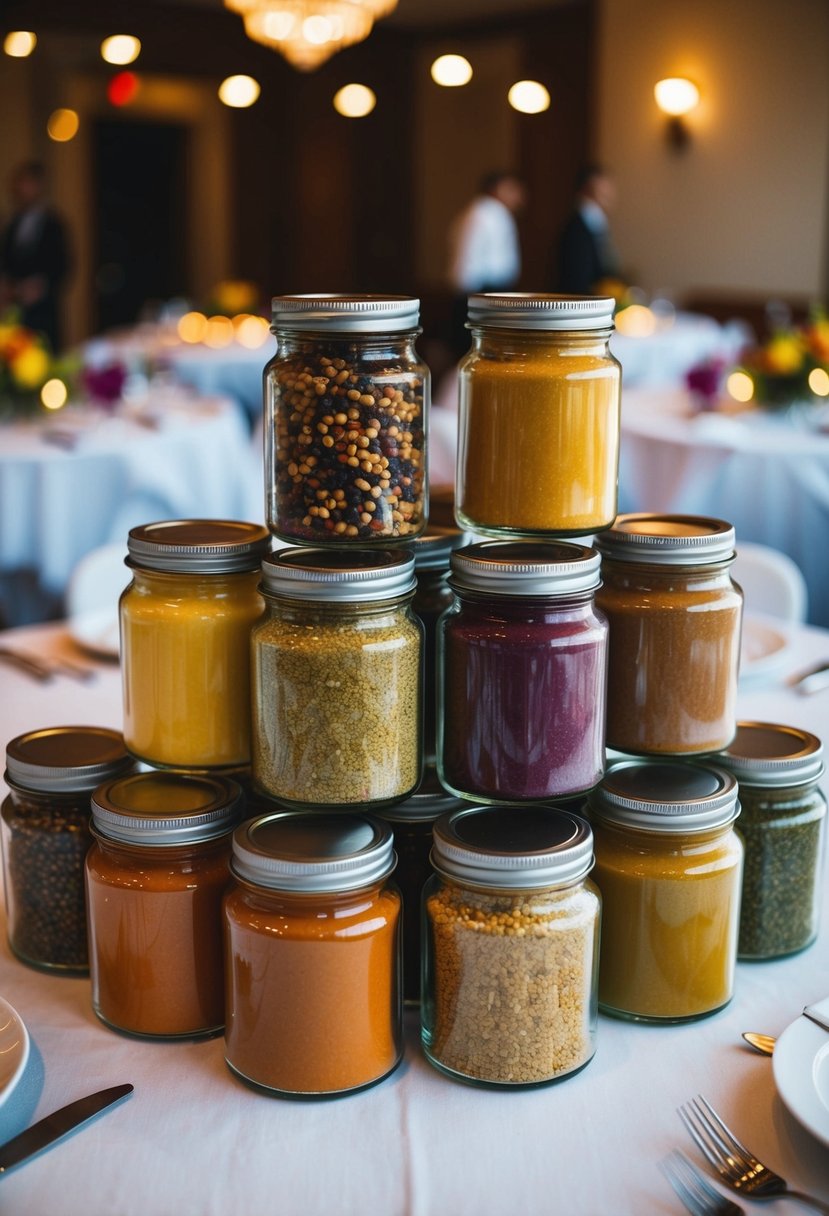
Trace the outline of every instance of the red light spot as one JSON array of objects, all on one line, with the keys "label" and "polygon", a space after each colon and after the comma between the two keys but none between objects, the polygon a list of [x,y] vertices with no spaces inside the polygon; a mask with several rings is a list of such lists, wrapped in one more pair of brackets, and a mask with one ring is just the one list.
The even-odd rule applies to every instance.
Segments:
[{"label": "red light spot", "polygon": [[139,77],[132,71],[122,71],[113,76],[107,85],[107,95],[111,104],[118,107],[128,105],[135,97],[139,88]]}]

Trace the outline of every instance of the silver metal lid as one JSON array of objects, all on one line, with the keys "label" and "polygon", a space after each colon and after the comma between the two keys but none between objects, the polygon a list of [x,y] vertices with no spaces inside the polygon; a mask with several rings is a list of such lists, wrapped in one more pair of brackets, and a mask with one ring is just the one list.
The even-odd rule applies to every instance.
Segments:
[{"label": "silver metal lid", "polygon": [[431,859],[435,869],[442,874],[478,887],[527,890],[571,884],[585,876],[593,866],[593,838],[591,828],[585,820],[557,808],[541,807],[466,807],[442,816],[434,825]]},{"label": "silver metal lid", "polygon": [[157,771],[148,771],[105,783],[95,790],[91,801],[93,826],[105,837],[123,843],[156,846],[173,846],[207,841],[227,833],[238,823],[242,810],[243,792],[236,782],[226,778],[188,775]]},{"label": "silver metal lid", "polygon": [[594,544],[602,555],[620,561],[643,561],[658,564],[693,565],[720,562],[732,559],[735,555],[735,531],[733,525],[713,517],[644,513],[619,515],[611,528],[596,534]]},{"label": "silver metal lid", "polygon": [[379,818],[390,823],[404,823],[431,822],[443,815],[467,805],[463,800],[442,790],[438,792],[420,790],[404,801],[377,812]]},{"label": "silver metal lid", "polygon": [[413,548],[416,571],[443,569],[448,570],[450,555],[456,549],[468,543],[469,534],[457,528],[447,527],[434,527],[430,525],[427,532],[417,537]]},{"label": "silver metal lid", "polygon": [[726,825],[739,815],[738,791],[736,779],[723,768],[703,763],[668,759],[650,760],[636,759],[622,761],[611,766],[600,783],[588,796],[588,806],[598,817],[617,823],[662,833],[689,833]]},{"label": "silver metal lid", "polygon": [[232,573],[256,570],[271,547],[270,533],[265,526],[246,522],[206,519],[192,519],[154,522],[131,529],[128,536],[129,565],[161,572],[190,572],[210,574]]},{"label": "silver metal lid", "polygon": [[348,551],[295,547],[278,550],[262,562],[263,592],[305,601],[326,602],[368,602],[394,598],[412,593],[416,586],[413,554],[399,549],[358,550]]},{"label": "silver metal lid", "polygon": [[272,327],[274,331],[342,333],[373,333],[410,331],[418,328],[420,299],[399,295],[355,295],[322,293],[278,296],[272,297]]},{"label": "silver metal lid", "polygon": [[266,814],[241,824],[234,833],[232,869],[237,876],[249,882],[275,890],[300,893],[332,893],[350,891],[379,882],[392,872],[396,864],[392,832],[388,825],[372,817],[344,812],[328,813],[317,811],[285,811]]},{"label": "silver metal lid", "polygon": [[23,733],[9,742],[6,751],[6,780],[14,786],[34,791],[60,793],[90,792],[104,781],[134,767],[134,760],[127,752],[122,735],[114,730],[88,726],[57,726]]},{"label": "silver metal lid", "polygon": [[822,740],[805,730],[794,727],[755,721],[738,722],[736,737],[730,747],[717,755],[717,762],[733,774],[740,785],[770,788],[804,785],[818,780],[824,773]]},{"label": "silver metal lid", "polygon": [[479,541],[451,553],[451,585],[458,588],[513,596],[564,596],[593,589],[600,585],[600,556],[594,549],[564,542],[505,541]]},{"label": "silver metal lid", "polygon": [[517,293],[476,293],[468,297],[468,317],[471,325],[485,325],[511,329],[555,331],[604,329],[612,327],[615,302],[613,297],[575,296]]}]

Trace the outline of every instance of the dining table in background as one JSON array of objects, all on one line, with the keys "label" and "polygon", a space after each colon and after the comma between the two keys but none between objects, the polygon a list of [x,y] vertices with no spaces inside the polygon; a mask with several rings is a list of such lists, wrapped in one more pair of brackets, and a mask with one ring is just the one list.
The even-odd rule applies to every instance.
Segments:
[{"label": "dining table in background", "polygon": [[[89,980],[39,972],[13,959],[0,921],[0,994],[21,1016],[31,1035],[32,1049],[20,1083],[0,1106],[0,1141],[77,1096],[120,1082],[133,1082],[135,1093],[119,1107],[1,1179],[3,1216],[53,1213],[57,1216],[247,1216],[254,1211],[299,1216],[502,1216],[508,1212],[578,1216],[679,1216],[683,1209],[657,1165],[676,1146],[700,1162],[675,1109],[701,1091],[756,1154],[800,1188],[829,1201],[829,1110],[823,1143],[795,1119],[777,1093],[770,1060],[752,1052],[740,1038],[745,1029],[779,1035],[809,1004],[829,995],[829,900],[824,899],[819,940],[799,955],[764,963],[738,963],[734,1000],[715,1015],[686,1025],[640,1025],[600,1016],[595,1057],[582,1072],[552,1086],[508,1092],[458,1084],[435,1072],[420,1053],[415,1012],[406,1013],[405,1059],[398,1070],[375,1088],[335,1100],[285,1101],[253,1091],[232,1076],[224,1063],[222,1038],[194,1043],[129,1039],[103,1026],[92,1013]],[[119,727],[122,719],[118,663],[93,659],[76,647],[63,623],[0,633],[0,644],[88,663],[94,675],[84,683],[62,674],[43,684],[11,667],[0,666],[0,742],[27,730],[67,722]],[[745,666],[737,705],[740,717],[803,727],[821,735],[826,728],[829,691],[802,697],[786,684],[786,676],[829,656],[829,631],[768,621],[761,622],[780,644],[757,650]],[[774,1216],[791,1216],[805,1209],[785,1199],[774,1203]]]},{"label": "dining table in background", "polygon": [[808,617],[812,623],[829,627],[829,563],[826,558],[826,538],[829,533],[829,431],[817,428],[822,417],[829,424],[829,411],[819,406],[793,411],[745,410],[741,412],[698,409],[689,393],[681,388],[623,390],[619,485],[619,512],[651,511],[715,516],[729,521],[735,526],[738,550],[741,541],[762,543],[790,555],[806,578],[809,602]]},{"label": "dining table in background", "polygon": [[610,340],[610,349],[622,366],[623,386],[630,387],[681,386],[688,372],[696,366],[709,360],[719,360],[728,365],[737,362],[741,349],[750,342],[752,335],[750,328],[738,319],[723,324],[708,315],[680,310],[662,313],[656,304],[653,311],[648,310],[652,327],[648,332],[625,332],[624,312],[617,316],[617,327]]}]

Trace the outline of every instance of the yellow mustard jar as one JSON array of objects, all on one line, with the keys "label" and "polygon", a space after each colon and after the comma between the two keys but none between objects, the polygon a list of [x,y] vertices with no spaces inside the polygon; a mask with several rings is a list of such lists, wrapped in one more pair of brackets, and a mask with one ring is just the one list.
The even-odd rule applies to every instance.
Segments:
[{"label": "yellow mustard jar", "polygon": [[125,743],[132,754],[154,766],[187,769],[241,768],[250,764],[250,631],[264,607],[258,588],[261,561],[271,548],[270,534],[264,526],[245,522],[194,519],[152,523],[130,530],[127,563],[134,577],[120,599],[120,615]]}]

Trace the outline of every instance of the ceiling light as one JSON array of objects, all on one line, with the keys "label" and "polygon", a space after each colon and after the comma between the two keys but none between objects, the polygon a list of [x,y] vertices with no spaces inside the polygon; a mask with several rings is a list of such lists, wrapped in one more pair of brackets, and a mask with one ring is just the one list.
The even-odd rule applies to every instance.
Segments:
[{"label": "ceiling light", "polygon": [[100,50],[102,58],[110,64],[123,66],[133,62],[141,52],[141,44],[139,39],[131,35],[125,34],[117,34],[107,38],[102,42]]},{"label": "ceiling light", "polygon": [[35,48],[37,40],[36,35],[29,31],[12,31],[6,35],[3,46],[4,52],[11,57],[24,58],[29,56]]},{"label": "ceiling light", "polygon": [[54,111],[50,116],[47,122],[47,131],[49,138],[56,142],[67,142],[74,138],[79,128],[79,116],[73,109],[61,108]]},{"label": "ceiling light", "polygon": [[368,115],[376,106],[376,96],[372,90],[366,86],[356,83],[344,85],[333,97],[333,104],[336,111],[344,117],[353,118],[360,118]]},{"label": "ceiling light", "polygon": [[534,114],[542,112],[548,109],[551,101],[549,92],[544,85],[537,81],[529,80],[522,80],[514,84],[510,89],[508,95],[509,104],[517,111],[528,114]]},{"label": "ceiling light", "polygon": [[260,94],[260,84],[250,75],[238,74],[226,78],[219,87],[218,92],[219,99],[227,106],[234,108],[247,108],[256,102]]},{"label": "ceiling light", "polygon": [[365,39],[371,31],[375,19],[385,16],[395,8],[397,0],[223,0],[226,7],[241,14],[248,37],[278,51],[295,67],[301,70],[313,70],[342,48]]},{"label": "ceiling light", "polygon": [[467,84],[472,77],[473,73],[471,65],[465,57],[455,54],[446,54],[439,57],[432,63],[430,71],[432,79],[439,85],[446,87],[459,87]]},{"label": "ceiling light", "polygon": [[685,78],[674,77],[661,80],[654,86],[654,93],[657,104],[664,113],[673,116],[679,116],[687,114],[699,104],[700,94],[698,87],[691,81]]}]

